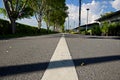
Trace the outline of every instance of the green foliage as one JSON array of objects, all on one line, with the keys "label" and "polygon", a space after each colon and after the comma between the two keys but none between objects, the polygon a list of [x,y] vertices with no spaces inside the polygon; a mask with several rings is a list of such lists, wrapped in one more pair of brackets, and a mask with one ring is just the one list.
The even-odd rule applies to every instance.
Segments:
[{"label": "green foliage", "polygon": [[30,9],[30,5],[29,7],[27,3],[29,1],[27,0],[3,0],[3,3],[5,8],[0,8],[0,13],[1,13],[8,17],[11,23],[11,30],[13,34],[17,31],[16,30],[15,31],[16,27],[15,23],[17,19],[26,18],[31,18],[29,17],[33,16],[34,12],[32,9],[31,7]]},{"label": "green foliage", "polygon": [[72,31],[71,34],[78,34],[80,33],[76,32]]},{"label": "green foliage", "polygon": [[92,31],[92,35],[101,35],[102,32],[99,26],[95,26],[91,29]]},{"label": "green foliage", "polygon": [[68,16],[67,13],[68,15],[67,10],[68,8],[65,3],[65,0],[59,0],[59,2],[56,0],[29,0],[28,3],[29,6],[34,10],[35,16],[38,22],[38,25],[39,28],[42,26],[40,25],[39,24],[41,24],[42,19],[46,22],[47,26],[48,30],[50,26],[58,27],[62,29],[62,25],[64,24],[65,20],[65,18]]},{"label": "green foliage", "polygon": [[104,22],[102,27],[101,30],[103,35],[108,35],[115,36],[115,35],[119,36],[120,34],[120,23],[119,22],[107,23],[109,22]]},{"label": "green foliage", "polygon": [[[11,10],[10,17],[14,18],[15,19],[29,18],[34,15],[34,12],[32,8],[30,8],[30,6],[26,5],[26,7],[24,7],[23,9],[21,9],[25,1],[25,0],[24,1],[23,0],[19,2],[19,4],[16,4],[16,2],[17,0],[15,0],[12,2],[13,10]],[[0,8],[0,14],[4,14],[4,16],[8,17],[7,13],[5,8]],[[16,5],[20,5],[16,8]],[[20,11],[20,9],[22,10]],[[10,6],[10,5],[9,6]],[[20,8],[21,7],[21,8]]]},{"label": "green foliage", "polygon": [[120,36],[120,23],[118,21],[117,23],[115,22],[112,23],[104,22],[101,27],[99,26],[95,26],[91,29],[92,31],[92,35],[98,35],[111,36]]},{"label": "green foliage", "polygon": [[[14,34],[11,34],[10,29],[12,29],[8,26],[10,26],[10,23],[8,21],[0,19],[0,38],[3,37],[7,37],[5,36],[9,37],[13,37],[26,36],[38,35],[47,34],[47,30],[45,29],[38,30],[38,28],[26,25],[18,23],[16,23],[16,34],[12,35]],[[49,34],[54,33],[55,33],[57,32],[49,31]],[[11,36],[8,36],[9,35]]]},{"label": "green foliage", "polygon": [[108,17],[113,14],[113,12],[109,12],[109,13],[102,14],[101,17],[101,18],[105,18]]},{"label": "green foliage", "polygon": [[102,33],[102,35],[108,35],[109,27],[109,23],[108,22],[104,22],[102,25],[101,29]]},{"label": "green foliage", "polygon": [[86,31],[81,31],[81,34],[85,35],[86,33]]},{"label": "green foliage", "polygon": [[10,25],[8,21],[0,19],[0,35],[9,34],[10,32],[10,26],[9,28]]},{"label": "green foliage", "polygon": [[6,10],[4,8],[0,8],[0,14],[4,14],[4,16],[7,16]]},{"label": "green foliage", "polygon": [[65,20],[65,19],[68,15],[67,10],[68,8],[65,3],[65,0],[59,0],[59,2],[55,0],[48,0],[46,3],[46,8],[44,12],[45,12],[44,17],[45,22],[49,24],[49,26],[53,26],[58,27],[62,29],[62,25],[64,24]]},{"label": "green foliage", "polygon": [[120,23],[111,23],[109,26],[109,30],[108,35],[112,35],[111,36],[115,35],[120,36]]},{"label": "green foliage", "polygon": [[18,19],[29,18],[34,15],[34,10],[32,8],[28,7],[27,7],[23,9],[23,12],[19,13]]},{"label": "green foliage", "polygon": [[92,35],[92,30],[90,29],[87,31],[89,35]]}]

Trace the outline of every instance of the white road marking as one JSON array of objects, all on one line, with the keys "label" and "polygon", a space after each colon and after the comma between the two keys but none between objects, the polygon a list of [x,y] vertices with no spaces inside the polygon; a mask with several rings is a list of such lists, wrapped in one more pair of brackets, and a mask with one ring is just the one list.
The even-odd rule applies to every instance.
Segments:
[{"label": "white road marking", "polygon": [[49,64],[47,69],[44,74],[41,80],[78,80],[78,78],[75,68],[74,64],[70,55],[70,54],[66,41],[64,37],[64,35],[63,35],[60,40],[52,57]]}]

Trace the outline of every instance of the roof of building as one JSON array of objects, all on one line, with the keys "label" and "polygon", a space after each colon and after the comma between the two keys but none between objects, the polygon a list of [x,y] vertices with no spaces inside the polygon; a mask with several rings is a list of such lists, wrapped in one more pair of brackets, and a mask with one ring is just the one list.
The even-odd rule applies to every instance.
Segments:
[{"label": "roof of building", "polygon": [[[88,27],[90,27],[94,25],[99,25],[99,23],[89,23],[91,24],[87,24]],[[79,26],[83,28],[87,27],[86,26],[86,24],[84,25]],[[78,29],[79,27],[77,27],[73,29]]]},{"label": "roof of building", "polygon": [[94,21],[103,21],[107,19],[109,19],[115,16],[120,15],[120,10],[115,12],[114,12],[111,14],[110,15],[99,18],[96,20]]}]

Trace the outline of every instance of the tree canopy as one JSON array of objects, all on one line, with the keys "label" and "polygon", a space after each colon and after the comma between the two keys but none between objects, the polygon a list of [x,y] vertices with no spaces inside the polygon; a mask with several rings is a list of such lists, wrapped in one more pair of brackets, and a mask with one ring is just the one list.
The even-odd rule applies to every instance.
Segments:
[{"label": "tree canopy", "polygon": [[32,16],[33,16],[33,9],[28,6],[27,4],[28,0],[3,0],[3,1],[5,8],[0,8],[0,12],[4,14],[6,15],[4,16],[6,16],[10,19],[11,25],[12,34],[13,33],[15,33],[15,27],[16,27],[15,23],[17,19],[28,18]]},{"label": "tree canopy", "polygon": [[56,0],[3,0],[3,1],[5,8],[0,8],[0,12],[6,15],[10,20],[12,28],[12,33],[15,33],[15,23],[17,19],[28,18],[29,18],[34,15],[35,15],[38,22],[38,25],[40,29],[41,27],[41,21],[44,20],[46,22],[48,29],[50,25],[51,26],[62,28],[60,27],[63,26],[63,25],[65,21],[65,19],[68,15],[67,10],[68,8],[65,3],[65,0],[58,0],[60,1]]},{"label": "tree canopy", "polygon": [[55,27],[58,28],[62,28],[63,23],[64,25],[65,19],[68,15],[67,10],[68,8],[65,3],[65,0],[59,0],[59,2],[56,0],[49,0],[46,4],[46,8],[45,6],[46,10],[45,8],[44,20],[47,21],[45,22],[49,24],[48,28],[50,26],[54,26],[55,29]]}]

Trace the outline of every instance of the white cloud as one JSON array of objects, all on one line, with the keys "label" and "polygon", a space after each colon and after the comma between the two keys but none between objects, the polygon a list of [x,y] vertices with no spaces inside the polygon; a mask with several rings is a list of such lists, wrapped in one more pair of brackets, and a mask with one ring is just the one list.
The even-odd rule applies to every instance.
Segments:
[{"label": "white cloud", "polygon": [[[30,19],[26,18],[19,20],[15,21],[17,22],[28,25],[35,26],[36,27],[37,26],[37,22],[35,18],[33,16],[32,18],[28,18]],[[8,21],[10,20],[6,17],[4,15],[0,14],[0,18],[5,20],[9,20]]]},{"label": "white cloud", "polygon": [[[36,21],[35,17],[30,17],[32,18],[26,18],[19,20],[16,21],[16,22],[28,25],[36,27],[38,26],[37,19]],[[0,14],[0,18],[6,20],[10,21],[9,20],[9,19],[5,17],[3,16],[5,15]],[[44,21],[42,23],[42,28],[46,28],[46,25]]]},{"label": "white cloud", "polygon": [[[72,4],[68,4],[66,5],[70,8],[68,9],[69,15],[69,27],[70,25],[69,29],[71,27],[74,28],[72,27],[77,26],[78,22],[79,10],[78,12],[79,7]],[[66,27],[68,30],[68,18],[66,18],[66,25],[67,23]]]},{"label": "white cloud", "polygon": [[8,19],[2,14],[0,14],[0,18],[6,20],[10,20]]},{"label": "white cloud", "polygon": [[[23,24],[31,25],[30,26],[38,27],[38,23],[35,17],[33,17],[29,19],[27,18],[26,18],[16,21]],[[42,22],[42,26],[40,27],[45,28],[46,28],[46,24],[43,20]]]},{"label": "white cloud", "polygon": [[[82,10],[81,13],[81,25],[87,24],[86,23],[87,15],[87,10],[85,9],[89,8],[90,9],[89,12],[89,23],[95,22],[93,21],[101,16],[99,15],[102,14],[107,7],[107,6],[105,5],[109,3],[107,1],[99,2],[94,0],[90,3],[83,3],[81,7],[82,7],[81,10]],[[69,11],[70,25],[72,28],[79,26],[78,25],[79,11],[79,6],[78,6],[71,4],[67,4],[68,8],[69,7],[68,11]],[[76,24],[74,27],[74,20]]]},{"label": "white cloud", "polygon": [[35,18],[33,17],[29,19],[28,18],[20,19],[22,20],[17,20],[17,22],[24,24],[31,25],[32,26],[36,26],[37,28],[37,22]]},{"label": "white cloud", "polygon": [[120,0],[113,0],[115,1],[111,1],[112,7],[116,9],[116,10],[120,10]]}]

